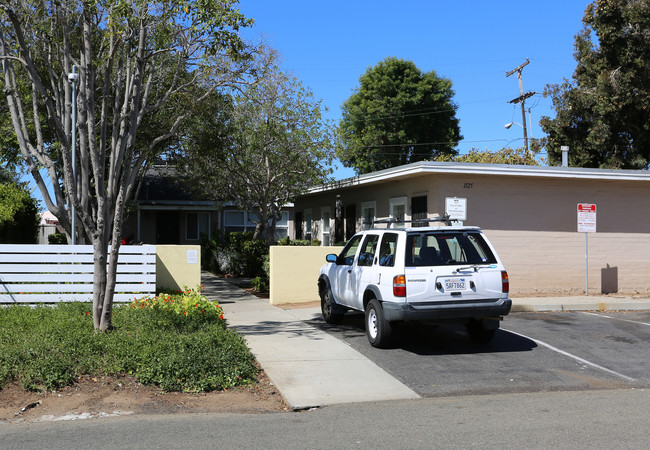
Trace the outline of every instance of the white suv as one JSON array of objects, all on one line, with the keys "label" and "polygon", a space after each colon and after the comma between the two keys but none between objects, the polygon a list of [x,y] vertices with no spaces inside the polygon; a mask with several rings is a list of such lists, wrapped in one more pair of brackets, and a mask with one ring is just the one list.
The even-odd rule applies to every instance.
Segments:
[{"label": "white suv", "polygon": [[445,226],[365,230],[353,236],[339,255],[329,254],[326,258],[327,263],[321,268],[318,284],[322,312],[325,322],[333,324],[340,323],[346,310],[350,309],[365,312],[366,333],[369,341],[374,347],[385,347],[390,341],[393,322],[414,320],[440,322],[458,321],[465,323],[472,341],[484,343],[492,339],[501,319],[511,311],[511,301],[508,297],[509,287],[508,276],[495,250],[478,227],[458,226]]}]

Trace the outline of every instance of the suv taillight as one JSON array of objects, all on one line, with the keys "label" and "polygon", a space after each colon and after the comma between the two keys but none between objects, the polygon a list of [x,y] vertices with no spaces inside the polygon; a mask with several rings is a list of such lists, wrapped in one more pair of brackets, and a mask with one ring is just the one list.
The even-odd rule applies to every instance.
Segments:
[{"label": "suv taillight", "polygon": [[393,295],[396,297],[406,297],[406,283],[405,276],[403,275],[398,275],[393,278]]},{"label": "suv taillight", "polygon": [[502,292],[505,293],[509,293],[509,280],[508,275],[506,271],[501,271],[502,285]]}]

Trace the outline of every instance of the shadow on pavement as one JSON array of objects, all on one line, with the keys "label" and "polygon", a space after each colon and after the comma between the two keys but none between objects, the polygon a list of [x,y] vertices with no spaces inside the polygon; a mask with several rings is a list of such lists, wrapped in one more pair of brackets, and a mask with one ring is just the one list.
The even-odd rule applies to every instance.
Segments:
[{"label": "shadow on pavement", "polygon": [[323,336],[318,328],[310,327],[299,321],[292,322],[268,321],[264,321],[251,325],[237,325],[232,327],[237,331],[247,336],[261,336],[272,335],[277,337],[282,336],[290,338],[307,338],[313,340],[322,340]]},{"label": "shadow on pavement", "polygon": [[[393,344],[387,349],[399,349],[420,355],[443,355],[522,352],[531,351],[538,346],[534,341],[499,329],[492,340],[486,344],[473,343],[467,333],[464,325],[456,324],[430,325],[425,323],[409,322],[396,325],[393,330]],[[366,338],[364,316],[356,313],[346,313],[343,322],[339,325],[326,324],[322,318],[305,321],[307,323],[328,333],[337,338],[347,342],[356,349],[362,352],[376,350],[371,347]]]}]

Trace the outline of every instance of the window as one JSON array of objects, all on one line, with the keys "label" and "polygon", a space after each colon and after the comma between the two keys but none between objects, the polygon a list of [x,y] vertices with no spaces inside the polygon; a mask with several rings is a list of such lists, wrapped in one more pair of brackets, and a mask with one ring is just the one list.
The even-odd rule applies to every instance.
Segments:
[{"label": "window", "polygon": [[361,229],[365,230],[373,227],[376,216],[376,202],[363,202],[361,205],[361,218],[362,220]]},{"label": "window", "polygon": [[396,198],[391,198],[389,201],[389,211],[390,217],[398,221],[394,224],[397,226],[404,226],[404,222],[406,214],[406,197],[400,197]]},{"label": "window", "polygon": [[[254,231],[259,221],[258,215],[252,212],[238,211],[226,211],[224,228],[226,233],[238,231]],[[274,238],[276,241],[287,236],[289,228],[288,224],[289,218],[289,212],[282,212],[282,218],[276,222],[276,226]]]},{"label": "window", "polygon": [[363,243],[359,256],[358,265],[361,266],[372,266],[376,250],[379,237],[378,235],[372,235],[368,234]]},{"label": "window", "polygon": [[321,210],[321,241],[323,246],[329,246],[331,241],[331,211],[329,207],[323,207]]},{"label": "window", "polygon": [[394,267],[395,263],[395,258],[398,235],[394,233],[385,233],[383,236],[380,248],[379,259],[379,265],[387,267]]},{"label": "window", "polygon": [[243,211],[226,211],[224,218],[224,229],[226,233],[238,231],[245,231],[246,227],[246,213]]},{"label": "window", "polygon": [[254,231],[257,226],[257,223],[260,222],[259,216],[255,213],[249,211],[246,215],[245,227],[245,231]]},{"label": "window", "polygon": [[406,267],[421,266],[455,265],[462,264],[491,264],[496,263],[495,257],[480,233],[458,232],[444,232],[440,233],[433,233],[409,234],[407,242]]},{"label": "window", "polygon": [[285,211],[281,213],[282,215],[281,219],[276,222],[275,234],[274,236],[275,242],[288,236],[289,230],[289,212]]},{"label": "window", "polygon": [[210,237],[210,232],[209,228],[210,220],[210,214],[206,212],[188,212],[186,215],[186,240],[198,240],[202,233]]},{"label": "window", "polygon": [[362,235],[356,235],[351,239],[339,255],[338,260],[339,260],[338,264],[347,265],[353,265],[355,255],[360,243]]}]

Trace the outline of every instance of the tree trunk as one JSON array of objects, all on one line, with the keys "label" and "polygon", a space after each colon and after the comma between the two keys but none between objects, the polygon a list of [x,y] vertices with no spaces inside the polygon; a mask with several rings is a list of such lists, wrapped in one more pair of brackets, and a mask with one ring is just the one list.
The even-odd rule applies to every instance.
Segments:
[{"label": "tree trunk", "polygon": [[107,247],[103,233],[99,233],[93,238],[94,261],[93,294],[93,320],[95,329],[101,331],[108,331],[110,324],[110,317],[108,323],[106,323],[105,316],[106,287],[107,277],[106,267],[107,257]]}]

